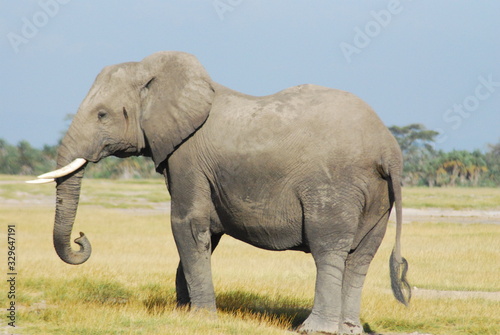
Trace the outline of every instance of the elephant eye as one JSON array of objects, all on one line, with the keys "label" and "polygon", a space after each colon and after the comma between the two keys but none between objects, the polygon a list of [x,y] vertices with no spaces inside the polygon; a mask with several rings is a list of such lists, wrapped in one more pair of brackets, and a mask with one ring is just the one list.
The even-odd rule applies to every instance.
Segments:
[{"label": "elephant eye", "polygon": [[106,118],[108,114],[106,111],[102,111],[102,110],[98,112],[98,118],[100,121]]}]

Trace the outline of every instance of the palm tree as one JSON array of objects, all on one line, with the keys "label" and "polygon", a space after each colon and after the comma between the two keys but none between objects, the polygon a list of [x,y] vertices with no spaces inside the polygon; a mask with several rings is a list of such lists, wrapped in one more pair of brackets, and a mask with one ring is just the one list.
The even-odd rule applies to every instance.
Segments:
[{"label": "palm tree", "polygon": [[462,183],[466,175],[466,167],[464,163],[465,157],[464,151],[454,150],[444,155],[444,161],[442,167],[446,172],[449,176],[450,180],[449,185],[453,187],[456,186],[456,181],[460,176]]},{"label": "palm tree", "polygon": [[467,162],[467,169],[472,186],[478,186],[480,178],[483,173],[488,171],[488,167],[483,154],[478,150],[473,151],[475,152],[470,153]]}]

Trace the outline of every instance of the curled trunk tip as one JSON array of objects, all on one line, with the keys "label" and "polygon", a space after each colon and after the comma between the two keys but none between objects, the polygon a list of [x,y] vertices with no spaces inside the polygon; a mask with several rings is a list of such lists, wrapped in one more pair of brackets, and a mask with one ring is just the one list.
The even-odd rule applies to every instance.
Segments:
[{"label": "curled trunk tip", "polygon": [[60,258],[65,262],[72,265],[78,265],[83,263],[87,261],[91,255],[92,249],[91,245],[89,241],[83,232],[80,232],[80,236],[73,241],[80,246],[78,251],[73,250],[70,245],[62,247],[56,246],[56,251]]},{"label": "curled trunk tip", "polygon": [[78,250],[73,250],[71,239],[72,230],[78,206],[81,187],[81,183],[84,173],[84,167],[81,167],[79,170],[65,177],[59,178],[57,180],[56,211],[53,235],[54,247],[59,257],[65,262],[69,264],[76,265],[84,263],[90,257],[92,249],[89,241],[84,233],[80,232],[80,236],[73,241],[79,246]]}]

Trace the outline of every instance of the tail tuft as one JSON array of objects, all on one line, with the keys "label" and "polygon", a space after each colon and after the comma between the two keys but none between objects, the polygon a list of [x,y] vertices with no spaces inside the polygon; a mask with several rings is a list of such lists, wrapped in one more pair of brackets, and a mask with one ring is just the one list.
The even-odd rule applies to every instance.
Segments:
[{"label": "tail tuft", "polygon": [[406,278],[406,276],[408,269],[408,264],[405,258],[401,257],[401,262],[398,262],[396,255],[395,250],[391,254],[389,268],[390,266],[390,271],[391,285],[393,293],[396,299],[407,307],[409,303],[411,298],[411,288]]}]

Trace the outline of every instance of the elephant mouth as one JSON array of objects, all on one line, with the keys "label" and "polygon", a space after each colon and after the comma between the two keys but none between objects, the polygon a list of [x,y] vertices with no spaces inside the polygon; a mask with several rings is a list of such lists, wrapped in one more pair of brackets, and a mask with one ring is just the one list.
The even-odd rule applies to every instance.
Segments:
[{"label": "elephant mouth", "polygon": [[137,146],[129,143],[125,143],[121,142],[122,143],[118,143],[104,144],[99,150],[95,151],[98,152],[90,161],[97,164],[100,160],[109,156],[113,156],[121,158],[126,158],[134,156],[141,156],[141,151],[137,147]]}]

